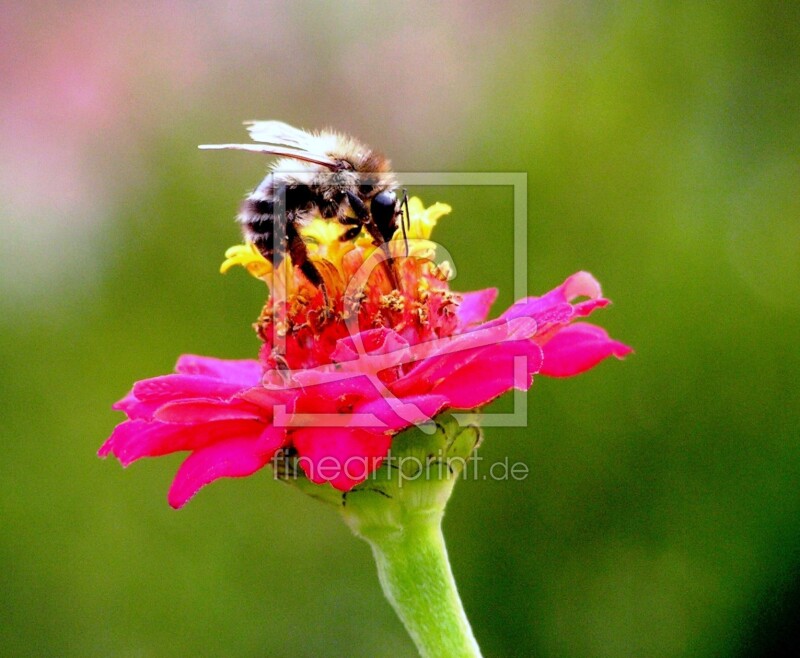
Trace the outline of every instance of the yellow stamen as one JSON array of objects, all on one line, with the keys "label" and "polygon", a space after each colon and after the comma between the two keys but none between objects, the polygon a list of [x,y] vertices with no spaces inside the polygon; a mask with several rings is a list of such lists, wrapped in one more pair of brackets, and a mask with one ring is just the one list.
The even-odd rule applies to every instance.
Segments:
[{"label": "yellow stamen", "polygon": [[[317,264],[327,261],[344,276],[344,256],[357,247],[363,248],[365,261],[375,248],[371,237],[364,230],[355,240],[341,242],[340,237],[347,228],[336,222],[317,218],[300,231],[307,243],[311,260]],[[435,243],[429,241],[433,229],[440,218],[450,213],[452,209],[449,205],[437,202],[426,209],[419,197],[411,197],[409,201],[409,212],[410,218],[407,234],[409,241],[409,255],[419,258],[431,259],[435,250]],[[225,260],[219,269],[223,274],[236,265],[242,266],[253,276],[271,284],[273,269],[272,263],[263,257],[252,243],[230,247],[225,254]],[[404,242],[402,230],[398,229],[388,244],[392,257],[399,258],[406,256],[406,246]]]},{"label": "yellow stamen", "polygon": [[429,239],[433,230],[440,218],[450,213],[453,209],[447,204],[438,202],[434,204],[426,209],[423,205],[422,201],[417,197],[413,197],[409,199],[409,212],[411,220],[408,234],[408,238]]},{"label": "yellow stamen", "polygon": [[273,270],[272,263],[267,260],[263,256],[252,243],[247,243],[230,247],[225,253],[225,260],[220,267],[220,272],[224,274],[230,269],[237,265],[244,267],[250,274],[256,278],[264,279],[272,274]]}]

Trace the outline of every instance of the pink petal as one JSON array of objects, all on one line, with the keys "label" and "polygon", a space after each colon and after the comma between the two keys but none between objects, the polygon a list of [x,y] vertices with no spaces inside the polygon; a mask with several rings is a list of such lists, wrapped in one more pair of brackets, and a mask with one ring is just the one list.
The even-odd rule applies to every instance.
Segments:
[{"label": "pink petal", "polygon": [[433,393],[445,396],[448,400],[448,408],[469,409],[484,405],[513,388],[527,390],[531,385],[533,375],[539,371],[542,361],[542,351],[532,340],[517,340],[495,345],[483,350],[465,365],[454,370],[440,383],[433,388]]},{"label": "pink petal", "polygon": [[113,410],[123,411],[131,419],[136,419],[151,420],[153,414],[159,405],[150,403],[144,403],[137,398],[132,391],[123,398],[111,406]]},{"label": "pink petal", "polygon": [[448,399],[439,395],[426,395],[410,396],[400,399],[396,397],[381,384],[373,384],[371,396],[362,399],[357,395],[345,395],[337,397],[308,393],[298,400],[296,408],[284,417],[275,417],[274,423],[293,428],[353,428],[368,429],[374,432],[381,432],[395,431],[430,420],[446,405]]},{"label": "pink petal", "polygon": [[398,397],[417,392],[425,392],[479,356],[482,350],[490,348],[498,344],[530,336],[536,331],[537,323],[529,318],[522,317],[509,320],[495,320],[479,326],[473,330],[450,338],[434,341],[441,346],[438,351],[414,366],[407,374],[392,385],[392,389]]},{"label": "pink petal", "polygon": [[332,360],[340,364],[344,370],[374,373],[393,367],[398,364],[408,361],[409,347],[408,341],[393,330],[385,328],[378,328],[361,332],[354,336],[350,336],[338,340],[331,356]]},{"label": "pink petal", "polygon": [[609,356],[623,357],[632,351],[630,347],[620,342],[610,339],[606,331],[599,327],[585,323],[579,323],[561,329],[547,342],[542,347],[544,357],[541,374],[556,377],[566,377],[576,375],[590,369]]},{"label": "pink petal", "polygon": [[518,301],[502,314],[500,318],[507,319],[524,316],[535,317],[539,314],[544,313],[560,305],[568,304],[575,298],[585,296],[591,300],[600,298],[602,294],[600,285],[589,272],[578,272],[565,280],[560,286],[540,297],[530,297]]},{"label": "pink petal", "polygon": [[610,304],[610,300],[603,298],[596,299],[592,299],[577,303],[573,305],[574,317],[584,317],[590,315],[595,309],[604,307]]},{"label": "pink petal", "polygon": [[459,320],[459,327],[462,329],[470,325],[483,322],[486,318],[492,305],[496,299],[498,291],[495,287],[482,290],[465,293],[461,294],[462,300],[456,312]]},{"label": "pink petal", "polygon": [[270,416],[259,408],[243,400],[224,401],[208,399],[191,399],[166,403],[155,412],[154,419],[164,422],[180,424],[195,424],[223,420],[261,419],[268,420]]},{"label": "pink petal", "polygon": [[252,474],[267,464],[284,442],[286,433],[273,427],[267,427],[258,438],[235,438],[221,441],[195,451],[181,464],[168,494],[169,505],[177,509],[184,505],[204,486],[222,477],[244,477]]},{"label": "pink petal", "polygon": [[131,392],[124,398],[113,405],[113,409],[125,412],[130,418],[135,419],[151,420],[158,409],[165,403],[176,400],[198,398],[229,399],[242,390],[238,383],[226,382],[206,376],[172,374],[144,380],[135,383]]},{"label": "pink petal", "polygon": [[293,432],[293,443],[300,456],[299,463],[308,478],[319,485],[329,481],[337,490],[348,491],[366,479],[371,472],[379,467],[389,448],[392,439],[389,435],[351,428],[331,428],[327,429],[307,428]]},{"label": "pink petal", "polygon": [[103,458],[112,453],[124,467],[143,457],[155,457],[179,451],[194,450],[219,440],[235,437],[257,437],[264,429],[263,423],[243,420],[213,422],[200,425],[178,425],[154,421],[130,420],[119,424],[97,453]]},{"label": "pink petal", "polygon": [[183,399],[204,398],[227,399],[244,389],[258,384],[261,377],[261,367],[257,361],[228,361],[184,354],[178,361],[176,368],[180,374],[172,374],[139,381],[127,395],[112,406],[113,409],[123,411],[132,419],[152,420],[156,411],[166,402]]},{"label": "pink petal", "polygon": [[[389,430],[396,431],[431,420],[448,403],[448,399],[443,395],[420,395],[396,398],[389,392],[386,397],[382,396],[362,404],[356,406],[351,413],[355,419],[360,415],[373,415],[378,420],[377,425],[372,420],[372,427],[379,430]],[[366,425],[357,425],[363,427]]]},{"label": "pink petal", "polygon": [[177,373],[189,375],[202,375],[240,385],[242,387],[254,386],[260,382],[263,368],[257,360],[229,360],[193,355],[183,355],[178,359],[175,369]]},{"label": "pink petal", "polygon": [[192,398],[206,398],[229,399],[242,390],[242,386],[235,382],[229,382],[205,376],[176,374],[171,374],[140,381],[134,384],[133,393],[138,399],[144,402],[164,402],[181,399]]},{"label": "pink petal", "polygon": [[255,387],[247,389],[236,395],[240,399],[249,402],[265,410],[267,416],[271,416],[273,409],[276,405],[291,406],[294,400],[301,392],[301,388],[293,389],[282,389],[266,388],[263,386],[255,386]]},{"label": "pink petal", "polygon": [[340,369],[332,370],[315,369],[293,373],[293,381],[302,389],[302,397],[309,396],[325,397],[333,400],[342,397],[351,397],[371,398],[376,396],[375,385],[366,374],[360,374],[356,371],[347,372]]},{"label": "pink petal", "polygon": [[[365,352],[371,354],[385,354],[407,346],[408,342],[394,330],[383,327],[379,327],[362,331],[337,340],[335,348],[331,355],[332,360],[339,362],[355,359]],[[361,346],[361,352],[358,351]]]}]

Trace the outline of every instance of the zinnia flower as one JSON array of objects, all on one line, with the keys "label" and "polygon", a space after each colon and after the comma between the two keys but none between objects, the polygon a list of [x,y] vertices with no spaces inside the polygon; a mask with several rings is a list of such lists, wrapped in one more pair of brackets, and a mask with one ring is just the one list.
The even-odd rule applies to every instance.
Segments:
[{"label": "zinnia flower", "polygon": [[183,451],[190,453],[178,470],[167,499],[174,508],[182,507],[200,488],[221,477],[243,477],[257,472],[280,454],[294,454],[308,480],[349,492],[382,463],[397,433],[431,419],[446,410],[478,409],[512,388],[529,389],[535,374],[564,377],[580,374],[610,356],[623,357],[631,348],[610,338],[602,328],[578,320],[607,304],[596,279],[581,271],[545,295],[520,300],[495,319],[486,320],[497,293],[496,288],[458,294],[449,288],[449,266],[432,261],[436,247],[428,240],[437,220],[451,209],[442,203],[425,209],[419,199],[411,199],[408,241],[399,233],[389,242],[388,255],[363,236],[352,242],[338,241],[343,227],[318,220],[304,232],[312,259],[325,281],[326,296],[287,261],[275,270],[250,244],[229,249],[222,271],[239,264],[269,285],[271,293],[255,327],[263,344],[257,360],[227,360],[189,355],[179,357],[174,373],[137,382],[129,394],[113,406],[128,415],[99,450],[101,457],[112,453],[125,467],[138,459]]}]

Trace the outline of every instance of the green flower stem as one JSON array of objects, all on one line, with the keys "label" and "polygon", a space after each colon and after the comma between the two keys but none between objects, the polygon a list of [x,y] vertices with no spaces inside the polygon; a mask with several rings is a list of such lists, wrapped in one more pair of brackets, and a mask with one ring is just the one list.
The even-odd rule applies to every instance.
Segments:
[{"label": "green flower stem", "polygon": [[347,495],[340,510],[351,529],[371,545],[383,591],[405,626],[424,658],[467,658],[481,655],[459,597],[449,562],[441,527],[445,507],[458,478],[481,438],[481,433],[477,424],[462,426],[450,415],[437,417],[434,431],[426,432],[413,427],[394,438],[390,455],[372,479],[357,487]]},{"label": "green flower stem", "polygon": [[385,595],[401,619],[423,658],[468,658],[482,656],[460,600],[449,562],[439,520],[421,519],[398,530],[381,531],[374,529],[363,536],[371,545],[378,569],[379,578]]},{"label": "green flower stem", "polygon": [[339,509],[353,532],[371,545],[384,593],[404,624],[423,658],[473,658],[481,655],[459,597],[449,562],[441,528],[444,509],[456,482],[481,439],[481,432],[477,423],[461,425],[450,415],[442,414],[426,430],[411,428],[393,438],[391,451],[380,468],[370,475],[369,479],[345,494],[330,487],[313,484],[302,475],[292,458],[276,463],[278,475],[308,494]]}]

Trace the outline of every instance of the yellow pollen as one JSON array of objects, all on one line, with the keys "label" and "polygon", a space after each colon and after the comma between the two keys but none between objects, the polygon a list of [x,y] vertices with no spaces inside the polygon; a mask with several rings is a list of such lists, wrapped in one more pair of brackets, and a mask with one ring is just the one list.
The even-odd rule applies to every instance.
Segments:
[{"label": "yellow pollen", "polygon": [[404,300],[402,296],[398,291],[394,290],[388,294],[381,296],[380,301],[381,306],[393,312],[401,312],[404,308]]}]

